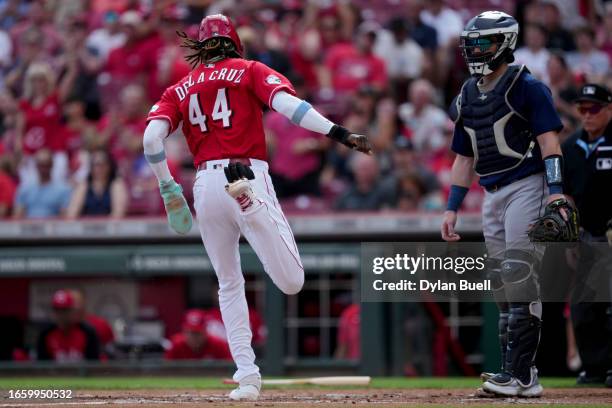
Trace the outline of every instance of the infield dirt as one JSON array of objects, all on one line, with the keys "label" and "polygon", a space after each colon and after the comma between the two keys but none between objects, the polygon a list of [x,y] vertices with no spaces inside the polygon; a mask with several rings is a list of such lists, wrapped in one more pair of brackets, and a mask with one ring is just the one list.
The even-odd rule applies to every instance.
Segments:
[{"label": "infield dirt", "polygon": [[117,406],[149,408],[184,406],[189,407],[242,407],[246,406],[261,407],[310,407],[314,405],[323,405],[328,408],[356,406],[367,407],[417,407],[421,406],[450,407],[500,407],[523,405],[535,406],[602,407],[612,407],[612,390],[603,388],[577,388],[573,389],[547,389],[542,399],[487,398],[479,397],[473,389],[367,389],[363,390],[305,389],[284,389],[264,390],[260,399],[256,402],[238,402],[230,401],[226,398],[227,390],[80,390],[75,391],[74,396],[71,400],[11,400],[5,395],[0,396],[0,407],[42,407],[65,408],[99,406]]}]

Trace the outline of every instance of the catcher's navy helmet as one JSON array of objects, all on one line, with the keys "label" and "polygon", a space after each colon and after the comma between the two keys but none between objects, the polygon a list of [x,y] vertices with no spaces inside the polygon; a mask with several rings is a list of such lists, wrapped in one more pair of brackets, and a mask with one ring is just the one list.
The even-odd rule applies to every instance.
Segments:
[{"label": "catcher's navy helmet", "polygon": [[516,47],[519,28],[518,22],[511,16],[501,11],[486,11],[472,18],[466,25],[460,37],[460,46],[470,72],[474,76],[481,76],[490,74],[501,65],[506,62],[512,62],[514,59],[512,55]]}]

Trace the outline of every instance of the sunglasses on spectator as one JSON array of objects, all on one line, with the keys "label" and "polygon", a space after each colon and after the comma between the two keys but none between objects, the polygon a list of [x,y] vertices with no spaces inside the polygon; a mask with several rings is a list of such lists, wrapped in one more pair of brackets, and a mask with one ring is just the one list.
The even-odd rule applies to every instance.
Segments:
[{"label": "sunglasses on spectator", "polygon": [[592,115],[596,115],[597,114],[607,105],[599,104],[594,104],[590,106],[578,106],[577,108],[578,112],[582,115],[589,113]]}]

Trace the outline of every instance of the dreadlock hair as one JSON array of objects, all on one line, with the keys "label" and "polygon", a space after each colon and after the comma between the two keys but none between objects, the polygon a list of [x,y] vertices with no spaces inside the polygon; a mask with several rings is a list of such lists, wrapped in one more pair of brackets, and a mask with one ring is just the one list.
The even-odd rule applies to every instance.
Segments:
[{"label": "dreadlock hair", "polygon": [[177,35],[182,39],[181,47],[187,48],[194,51],[193,53],[189,54],[185,57],[186,61],[191,65],[192,69],[200,64],[214,62],[229,57],[240,57],[240,54],[237,52],[235,44],[229,39],[225,37],[210,38],[204,41],[199,41],[188,37],[186,33],[177,31]]}]

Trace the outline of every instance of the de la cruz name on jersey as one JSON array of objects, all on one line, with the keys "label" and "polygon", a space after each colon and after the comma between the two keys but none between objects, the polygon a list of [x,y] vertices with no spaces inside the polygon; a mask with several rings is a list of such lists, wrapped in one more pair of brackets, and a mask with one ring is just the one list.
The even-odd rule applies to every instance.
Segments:
[{"label": "de la cruz name on jersey", "polygon": [[262,63],[238,58],[230,58],[211,64],[204,64],[197,67],[187,76],[166,90],[159,101],[151,108],[147,120],[161,119],[170,122],[171,132],[177,129],[182,122],[182,130],[194,159],[196,168],[203,161],[231,158],[251,158],[263,160],[267,158],[262,116],[263,106],[270,106],[274,95],[282,90],[295,96],[295,91],[287,78]]},{"label": "de la cruz name on jersey", "polygon": [[[184,100],[190,87],[202,83],[206,80],[210,81],[221,80],[239,84],[245,72],[245,69],[236,70],[232,68],[228,70],[227,68],[221,68],[223,69],[211,71],[206,79],[206,72],[201,72],[194,83],[193,75],[189,75],[185,81],[180,84],[180,86],[175,86],[174,89],[180,102]],[[214,63],[209,65],[214,66]]]}]

